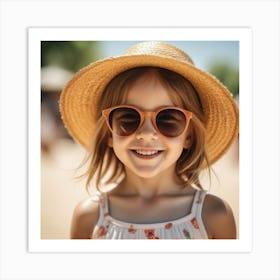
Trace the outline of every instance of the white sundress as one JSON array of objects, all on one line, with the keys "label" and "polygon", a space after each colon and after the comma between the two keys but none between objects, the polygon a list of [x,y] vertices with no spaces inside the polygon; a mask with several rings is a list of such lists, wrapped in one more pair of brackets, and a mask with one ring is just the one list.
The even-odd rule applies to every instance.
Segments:
[{"label": "white sundress", "polygon": [[106,193],[98,193],[99,206],[99,218],[96,225],[93,230],[92,238],[95,239],[208,239],[207,233],[201,216],[204,199],[207,193],[207,191],[197,190],[195,195],[190,213],[183,217],[166,222],[143,224],[125,222],[112,217],[109,212],[109,207],[108,198]]}]

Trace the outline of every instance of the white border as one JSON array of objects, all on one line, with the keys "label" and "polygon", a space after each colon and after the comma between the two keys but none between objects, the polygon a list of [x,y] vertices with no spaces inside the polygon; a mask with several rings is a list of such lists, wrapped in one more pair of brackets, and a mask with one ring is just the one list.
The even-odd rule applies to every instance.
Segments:
[{"label": "white border", "polygon": [[[109,0],[96,1],[76,0],[68,1],[42,0],[38,1],[20,0],[0,0],[0,7],[0,56],[0,90],[1,151],[0,202],[0,280],[25,279],[32,280],[65,279],[69,280],[84,279],[161,279],[208,279],[223,280],[228,279],[273,280],[280,279],[279,265],[280,261],[279,240],[280,202],[279,183],[279,111],[280,41],[279,0],[186,0],[156,1],[152,0],[128,1]],[[27,28],[34,26],[57,26],[67,27],[110,26],[144,26],[229,27],[251,27],[253,34],[253,105],[253,214],[253,241],[251,253],[207,254],[200,253],[192,254],[77,254],[54,254],[50,253],[30,254],[27,250],[27,162],[27,57]]]},{"label": "white border", "polygon": [[[251,30],[247,28],[29,28],[28,32],[29,60],[29,84],[28,88],[29,98],[29,211],[29,252],[36,252],[247,252],[251,250],[251,223],[252,219],[251,212],[251,188],[252,184],[251,180],[252,164],[251,144],[252,140],[252,113],[251,106],[252,102],[251,87]],[[214,41],[239,41],[240,65],[240,107],[241,111],[240,130],[241,139],[240,144],[240,199],[240,236],[238,240],[206,240],[171,241],[165,240],[158,242],[151,242],[143,240],[129,241],[131,240],[114,240],[107,242],[103,240],[40,240],[40,187],[40,156],[39,152],[40,138],[40,96],[37,92],[40,92],[40,41],[69,41],[73,40],[100,41],[160,40],[185,41],[191,41]],[[242,112],[246,112],[246,119]]]}]

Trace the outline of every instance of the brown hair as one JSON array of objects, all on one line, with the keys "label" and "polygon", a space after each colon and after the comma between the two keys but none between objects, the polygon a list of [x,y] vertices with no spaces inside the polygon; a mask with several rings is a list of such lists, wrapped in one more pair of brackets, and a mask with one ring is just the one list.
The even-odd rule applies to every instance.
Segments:
[{"label": "brown hair", "polygon": [[204,115],[201,103],[198,94],[190,82],[180,75],[176,73],[166,69],[154,67],[137,67],[121,73],[111,80],[105,89],[99,101],[98,107],[93,109],[97,110],[97,121],[95,133],[89,155],[90,163],[88,170],[85,175],[87,175],[87,180],[86,184],[88,189],[92,180],[94,180],[98,190],[101,183],[106,184],[112,183],[118,181],[124,174],[124,166],[118,159],[114,153],[113,149],[108,145],[110,134],[109,130],[102,115],[102,110],[114,106],[119,105],[124,103],[128,92],[133,85],[138,79],[149,71],[156,71],[159,79],[163,86],[170,89],[178,94],[170,94],[170,98],[175,105],[193,112],[193,117],[190,122],[189,130],[190,132],[188,135],[191,145],[188,149],[184,149],[176,165],[176,171],[177,175],[182,181],[183,186],[188,186],[195,184],[202,189],[199,179],[200,172],[205,166],[209,168],[209,164],[205,144],[205,138]]}]

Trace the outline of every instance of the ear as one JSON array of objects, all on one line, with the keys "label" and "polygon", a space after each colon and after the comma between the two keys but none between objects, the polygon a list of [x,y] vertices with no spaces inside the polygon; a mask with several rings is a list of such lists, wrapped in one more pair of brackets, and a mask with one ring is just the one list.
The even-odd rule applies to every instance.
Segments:
[{"label": "ear", "polygon": [[113,146],[113,141],[112,137],[109,137],[108,142],[108,146],[112,148]]},{"label": "ear", "polygon": [[192,142],[190,136],[189,135],[186,139],[183,147],[185,148],[183,149],[187,149],[191,146]]}]

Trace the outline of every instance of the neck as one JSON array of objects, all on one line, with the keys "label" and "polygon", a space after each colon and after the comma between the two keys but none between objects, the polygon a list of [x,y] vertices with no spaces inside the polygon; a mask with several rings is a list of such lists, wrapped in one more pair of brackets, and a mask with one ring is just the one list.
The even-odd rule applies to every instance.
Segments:
[{"label": "neck", "polygon": [[179,179],[175,174],[174,170],[171,172],[166,171],[158,176],[149,178],[138,177],[133,173],[127,169],[126,173],[126,177],[121,184],[121,188],[128,194],[138,195],[146,199],[150,199],[156,197],[156,196],[167,195],[175,194],[182,190],[182,185]]}]

